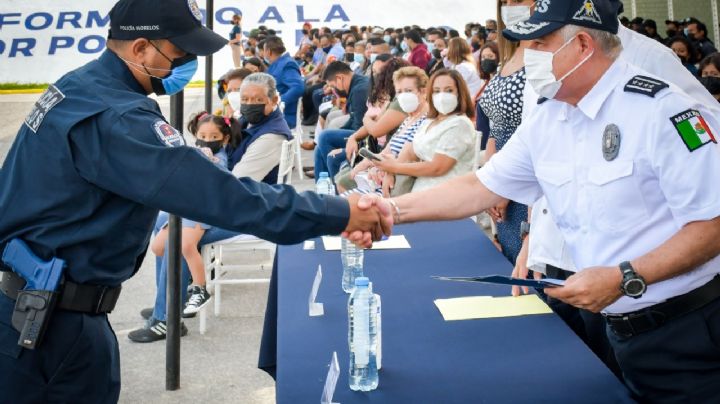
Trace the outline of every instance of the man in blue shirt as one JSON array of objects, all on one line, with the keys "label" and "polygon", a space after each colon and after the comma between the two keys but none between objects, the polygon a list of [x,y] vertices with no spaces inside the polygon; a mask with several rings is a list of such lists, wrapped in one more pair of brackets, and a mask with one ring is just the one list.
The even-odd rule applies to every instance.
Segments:
[{"label": "man in blue shirt", "polygon": [[45,261],[55,258],[65,261],[64,278],[42,342],[31,350],[18,345],[19,333],[11,320],[14,310],[23,311],[22,304],[14,302],[25,281],[2,263],[0,267],[0,402],[117,402],[120,390],[119,347],[105,315],[115,307],[121,283],[133,275],[142,263],[158,209],[186,218],[257,236],[278,243],[296,243],[313,236],[350,230],[373,231],[372,237],[380,237],[379,215],[359,212],[354,200],[297,193],[290,187],[265,185],[245,178],[239,180],[214,165],[196,148],[186,147],[182,134],[165,122],[157,103],[146,95],[176,94],[190,81],[197,67],[197,55],[208,55],[226,46],[227,40],[202,26],[200,9],[194,0],[167,0],[163,1],[121,0],[111,9],[108,48],[99,59],[64,75],[42,95],[20,129],[0,173],[0,251],[13,239],[23,240],[37,257]]},{"label": "man in blue shirt", "polygon": [[304,89],[304,82],[296,61],[287,53],[282,40],[278,37],[271,37],[265,40],[264,49],[264,54],[269,66],[267,73],[271,74],[275,78],[277,85],[277,89],[281,96],[281,100],[284,104],[284,116],[288,125],[292,130],[296,125],[297,108],[299,98],[303,95]]},{"label": "man in blue shirt", "polygon": [[335,61],[328,65],[324,74],[324,80],[333,87],[340,98],[346,97],[346,112],[349,116],[348,121],[339,129],[326,130],[321,133],[319,142],[315,150],[315,178],[319,178],[319,173],[325,171],[332,177],[336,174],[345,155],[344,151],[334,156],[327,156],[333,149],[344,148],[349,136],[362,127],[364,114],[367,110],[367,102],[369,90],[369,78],[363,75],[353,73],[349,66],[345,62]]}]

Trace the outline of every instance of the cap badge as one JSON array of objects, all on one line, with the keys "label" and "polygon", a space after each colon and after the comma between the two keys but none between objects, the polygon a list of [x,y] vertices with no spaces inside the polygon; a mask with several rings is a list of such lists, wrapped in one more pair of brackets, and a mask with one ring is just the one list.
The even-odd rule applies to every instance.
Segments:
[{"label": "cap badge", "polygon": [[536,12],[543,13],[547,12],[548,9],[550,4],[550,0],[538,0],[535,2]]},{"label": "cap badge", "polygon": [[580,21],[588,21],[593,22],[597,24],[602,24],[602,21],[598,13],[592,0],[585,0],[581,8],[574,14],[573,19]]},{"label": "cap badge", "polygon": [[192,14],[198,21],[202,21],[202,14],[196,0],[188,0],[187,2],[189,10],[190,10]]}]

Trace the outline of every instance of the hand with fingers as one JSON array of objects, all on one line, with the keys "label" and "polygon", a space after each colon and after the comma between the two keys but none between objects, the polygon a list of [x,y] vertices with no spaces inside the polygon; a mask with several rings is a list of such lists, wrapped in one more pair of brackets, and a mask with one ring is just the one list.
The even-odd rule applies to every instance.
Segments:
[{"label": "hand with fingers", "polygon": [[348,239],[354,243],[365,248],[371,247],[372,241],[376,241],[381,239],[383,235],[389,236],[392,232],[393,220],[393,211],[389,202],[375,194],[369,194],[360,196],[359,194],[352,194],[348,199],[351,211],[350,220],[342,236]]}]

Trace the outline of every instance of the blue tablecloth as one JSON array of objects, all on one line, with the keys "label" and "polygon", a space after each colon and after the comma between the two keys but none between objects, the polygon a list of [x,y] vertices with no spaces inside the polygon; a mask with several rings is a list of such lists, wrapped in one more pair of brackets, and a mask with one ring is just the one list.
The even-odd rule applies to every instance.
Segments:
[{"label": "blue tablecloth", "polygon": [[[274,348],[272,324],[273,303],[277,303],[277,403],[310,403],[319,401],[333,350],[337,351],[341,370],[334,401],[342,403],[367,402],[398,403],[602,403],[631,402],[629,392],[555,314],[491,319],[445,322],[434,304],[433,299],[480,295],[504,296],[509,294],[509,287],[432,280],[430,275],[448,275],[509,274],[512,267],[470,220],[452,222],[405,225],[397,226],[394,233],[406,235],[413,249],[365,251],[365,273],[373,283],[374,291],[382,296],[383,324],[383,362],[378,390],[368,393],[352,392],[348,386],[347,296],[341,289],[341,265],[339,252],[324,252],[321,240],[316,239],[316,250],[303,250],[302,245],[279,247],[275,277],[272,288],[277,286],[277,302],[272,301],[274,293],[271,289],[263,347],[265,354]],[[322,264],[323,278],[317,301],[324,303],[325,316],[308,317],[308,297],[318,264]]]}]

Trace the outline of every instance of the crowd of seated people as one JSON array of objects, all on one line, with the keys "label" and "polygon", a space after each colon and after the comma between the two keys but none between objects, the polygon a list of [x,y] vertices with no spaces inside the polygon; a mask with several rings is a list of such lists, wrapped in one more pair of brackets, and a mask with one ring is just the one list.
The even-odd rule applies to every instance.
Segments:
[{"label": "crowd of seated people", "polygon": [[[292,54],[274,30],[261,26],[242,36],[241,68],[230,71],[218,80],[218,94],[222,100],[222,109],[213,114],[198,113],[190,131],[196,136],[199,150],[232,174],[275,184],[282,141],[292,138],[292,129],[298,125],[314,127],[314,139],[302,143],[303,149],[314,150],[314,164],[305,174],[317,178],[322,171],[328,172],[340,194],[375,192],[387,196],[425,189],[475,169],[477,136],[482,134],[481,149],[489,148],[486,159],[502,147],[520,121],[521,102],[503,94],[515,85],[518,98],[525,83],[522,47],[504,40],[497,32],[506,27],[500,10],[508,2],[497,0],[498,18],[465,25],[463,32],[443,27],[406,26],[397,28],[365,26],[334,30],[304,22],[297,50]],[[621,17],[622,26],[661,42],[675,53],[682,64],[720,101],[720,55],[708,35],[708,27],[693,16],[680,21],[666,20],[665,37],[659,33],[655,21],[638,17],[632,20]],[[234,236],[229,232],[188,221],[184,223],[184,258],[193,283],[185,310],[189,316],[208,301],[197,246]],[[166,216],[160,216],[156,228],[158,234],[151,249],[158,255],[158,295],[147,325],[129,337],[142,343],[164,338],[164,289]],[[514,209],[511,201],[487,212],[502,227],[502,221],[512,232],[501,229],[498,244],[511,262],[516,260],[519,244],[515,221],[527,216],[525,206]],[[365,148],[374,158],[362,157]]]}]

